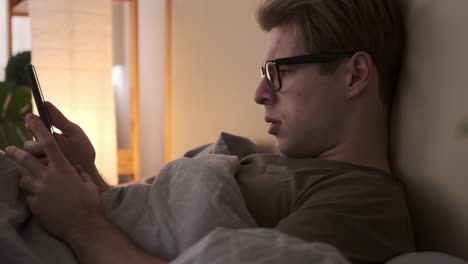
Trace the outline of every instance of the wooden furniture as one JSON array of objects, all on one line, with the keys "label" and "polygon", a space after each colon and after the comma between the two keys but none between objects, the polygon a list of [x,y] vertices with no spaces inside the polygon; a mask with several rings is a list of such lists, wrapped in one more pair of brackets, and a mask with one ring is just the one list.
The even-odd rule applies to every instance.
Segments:
[{"label": "wooden furniture", "polygon": [[131,120],[130,125],[130,149],[118,149],[118,175],[131,175],[131,180],[135,181],[140,179],[140,144],[139,140],[140,130],[140,118],[139,111],[140,105],[139,101],[138,62],[138,0],[113,0],[116,1],[124,1],[129,2],[130,6],[130,88],[130,116]]}]

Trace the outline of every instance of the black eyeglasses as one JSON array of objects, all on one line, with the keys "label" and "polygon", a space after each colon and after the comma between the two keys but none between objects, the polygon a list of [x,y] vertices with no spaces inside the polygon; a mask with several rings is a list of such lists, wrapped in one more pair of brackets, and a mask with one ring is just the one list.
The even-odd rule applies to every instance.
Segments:
[{"label": "black eyeglasses", "polygon": [[271,60],[266,61],[264,66],[260,68],[262,77],[266,77],[270,87],[274,92],[280,91],[282,87],[282,82],[279,69],[280,65],[291,65],[304,64],[323,63],[327,63],[346,58],[351,57],[356,52],[338,52],[334,53],[328,53],[312,54],[290,57]]}]

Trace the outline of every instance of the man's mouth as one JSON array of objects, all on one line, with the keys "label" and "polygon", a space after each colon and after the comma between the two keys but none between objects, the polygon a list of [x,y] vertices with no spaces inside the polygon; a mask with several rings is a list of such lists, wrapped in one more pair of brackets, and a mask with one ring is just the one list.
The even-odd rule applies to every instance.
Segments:
[{"label": "man's mouth", "polygon": [[265,118],[265,122],[266,122],[270,124],[269,130],[268,128],[268,133],[272,135],[277,135],[279,131],[281,125],[281,121],[278,120],[273,118],[267,117]]}]

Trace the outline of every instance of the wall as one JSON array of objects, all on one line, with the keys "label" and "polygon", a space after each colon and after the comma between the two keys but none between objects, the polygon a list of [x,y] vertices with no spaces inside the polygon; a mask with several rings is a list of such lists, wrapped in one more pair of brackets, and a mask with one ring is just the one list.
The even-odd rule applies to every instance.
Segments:
[{"label": "wall", "polygon": [[54,103],[69,118],[81,126],[92,142],[96,151],[96,164],[101,172],[111,184],[117,184],[117,157],[115,117],[115,107],[111,80],[112,60],[112,21],[111,2],[106,0],[69,0],[67,1],[29,1],[29,15],[31,20],[32,62],[36,67],[41,84],[44,97]]},{"label": "wall", "polygon": [[394,116],[393,144],[395,167],[395,171],[405,181],[411,206],[418,249],[428,251],[443,251],[468,259],[468,161],[468,137],[462,135],[460,127],[468,117],[468,78],[467,71],[468,53],[467,16],[468,4],[466,0],[441,1],[437,0],[412,0],[407,2],[409,43],[407,59],[405,65]]},{"label": "wall", "polygon": [[187,150],[200,145],[215,141],[221,131],[232,133],[250,138],[255,141],[264,144],[271,144],[272,139],[266,133],[267,125],[263,122],[264,117],[263,108],[254,103],[253,98],[255,88],[260,79],[260,67],[263,58],[266,35],[259,28],[255,19],[255,11],[259,1],[245,0],[240,1],[200,0],[194,1],[172,0],[172,9],[172,138],[170,142],[171,152],[171,159],[179,157]]}]

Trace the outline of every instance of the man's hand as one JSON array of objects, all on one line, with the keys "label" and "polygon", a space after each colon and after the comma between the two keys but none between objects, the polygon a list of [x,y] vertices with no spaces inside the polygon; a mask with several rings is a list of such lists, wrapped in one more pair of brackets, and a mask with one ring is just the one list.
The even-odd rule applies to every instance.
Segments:
[{"label": "man's hand", "polygon": [[[67,158],[70,163],[75,166],[80,166],[86,173],[90,175],[93,182],[98,185],[100,192],[109,189],[108,185],[100,176],[95,166],[95,162],[96,152],[90,140],[81,128],[76,124],[70,121],[50,102],[45,102],[45,107],[46,105],[53,126],[61,130],[62,134],[54,133],[54,137],[58,144],[62,152]],[[42,147],[36,141],[26,141],[22,149],[37,157],[41,157],[42,163],[47,164],[48,162]]]},{"label": "man's hand", "polygon": [[24,176],[19,181],[20,188],[25,191],[27,203],[31,210],[49,232],[64,240],[72,248],[80,263],[93,263],[100,264],[109,263],[122,264],[126,263],[157,264],[164,264],[168,262],[155,256],[151,256],[138,247],[117,228],[106,219],[101,208],[98,189],[86,173],[82,172],[80,166],[73,166],[62,152],[54,137],[38,117],[30,113],[26,117],[26,127],[30,129],[37,141],[33,144],[38,153],[46,154],[47,162],[43,162],[30,153],[15,147],[8,147],[5,154],[16,161],[30,172],[30,175]]},{"label": "man's hand", "polygon": [[100,205],[99,194],[97,186],[91,182],[89,176],[84,173],[80,176],[76,169],[69,162],[60,149],[53,136],[43,124],[39,117],[29,113],[26,117],[26,127],[30,129],[36,139],[35,148],[39,150],[46,155],[48,162],[46,165],[29,153],[15,147],[8,147],[6,150],[6,155],[15,160],[29,171],[30,175],[22,177],[19,182],[20,188],[26,192],[26,200],[31,210],[38,218],[43,225],[52,233],[61,238],[63,238],[75,230],[80,228],[80,224],[102,215]]}]

